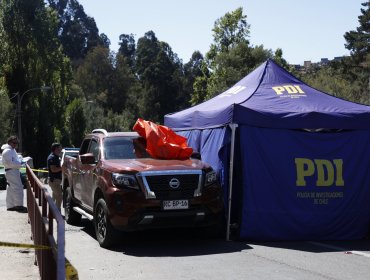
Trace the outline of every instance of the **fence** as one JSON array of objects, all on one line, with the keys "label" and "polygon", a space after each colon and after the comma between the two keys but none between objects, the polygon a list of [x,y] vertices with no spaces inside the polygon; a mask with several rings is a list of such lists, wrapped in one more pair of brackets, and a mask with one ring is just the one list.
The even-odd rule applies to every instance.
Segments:
[{"label": "fence", "polygon": [[[27,175],[29,182],[27,186],[27,203],[29,219],[31,226],[32,238],[35,245],[47,246],[51,249],[35,249],[35,255],[40,274],[42,280],[62,280],[66,279],[65,241],[65,229],[64,220],[48,192],[44,188],[41,182],[28,165],[27,166]],[[54,222],[56,222],[56,237],[54,234]]]}]

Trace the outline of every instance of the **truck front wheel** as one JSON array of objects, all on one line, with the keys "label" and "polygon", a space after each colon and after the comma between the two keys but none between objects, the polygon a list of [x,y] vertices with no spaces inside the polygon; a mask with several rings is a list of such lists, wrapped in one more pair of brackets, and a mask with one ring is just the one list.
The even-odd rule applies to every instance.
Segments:
[{"label": "truck front wheel", "polygon": [[118,234],[118,232],[114,229],[109,220],[108,213],[108,208],[106,203],[104,199],[100,198],[95,205],[94,210],[94,226],[97,240],[100,246],[104,248],[107,248],[111,246],[116,242]]},{"label": "truck front wheel", "polygon": [[81,214],[77,213],[73,208],[75,205],[72,198],[72,194],[71,187],[67,187],[64,193],[65,197],[65,220],[68,224],[75,225],[80,223],[81,219]]}]

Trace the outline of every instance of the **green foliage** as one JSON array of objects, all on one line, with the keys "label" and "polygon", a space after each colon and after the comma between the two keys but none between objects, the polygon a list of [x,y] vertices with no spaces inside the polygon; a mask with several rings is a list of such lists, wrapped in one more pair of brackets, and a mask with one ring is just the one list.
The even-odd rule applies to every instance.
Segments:
[{"label": "green foliage", "polygon": [[249,44],[249,41],[247,39],[249,36],[249,29],[250,27],[246,20],[247,16],[243,14],[243,9],[240,7],[234,11],[226,13],[224,16],[216,20],[213,30],[214,43],[211,48],[210,59],[212,59],[212,54],[220,52],[227,52],[234,47],[240,43],[244,43]]},{"label": "green foliage", "polygon": [[361,4],[364,8],[361,9],[361,14],[358,18],[359,23],[359,27],[354,31],[350,31],[345,33],[344,37],[346,41],[345,45],[347,49],[351,51],[351,55],[353,59],[355,59],[357,63],[363,62],[366,58],[366,57],[370,52],[370,1]]},{"label": "green foliage", "polygon": [[136,48],[134,36],[133,34],[128,35],[126,34],[122,34],[119,36],[120,44],[119,42],[120,47],[117,53],[125,57],[129,66],[132,68],[134,67],[135,62],[135,58]]},{"label": "green foliage", "polygon": [[12,124],[14,124],[15,116],[15,111],[10,101],[7,92],[6,94],[6,90],[0,80],[0,121],[1,119],[0,126],[0,145],[6,143],[6,139],[12,134],[16,134],[12,130]]},{"label": "green foliage", "polygon": [[98,46],[104,46],[108,48],[110,43],[108,38],[103,34],[99,37],[99,31],[95,22],[94,18],[87,16],[82,5],[81,6],[77,0],[48,0],[50,7],[57,12],[59,22],[58,31],[60,41],[63,46],[64,53],[71,59],[74,68],[78,67],[80,63],[85,57],[89,51]]},{"label": "green foliage", "polygon": [[143,37],[138,40],[136,55],[136,71],[141,83],[143,89],[141,98],[139,102],[139,109],[142,117],[155,122],[161,122],[165,114],[169,112],[176,111],[180,106],[179,101],[183,93],[182,89],[183,78],[182,65],[176,54],[172,50],[168,44],[164,42],[160,42],[155,36],[154,32],[151,31],[146,33]]},{"label": "green foliage", "polygon": [[87,55],[85,59],[78,68],[75,75],[76,79],[76,83],[80,86],[83,91],[85,99],[97,102],[100,106],[107,107],[109,102],[107,101],[109,93],[111,90],[111,83],[113,72],[113,57],[108,48],[98,46],[91,50]]},{"label": "green foliage", "polygon": [[207,85],[207,81],[209,77],[209,71],[207,65],[203,56],[198,50],[192,54],[190,61],[186,64],[184,66],[185,81],[184,84],[188,97],[187,99],[190,104],[196,104],[202,101],[203,96],[206,96]]},{"label": "green foliage", "polygon": [[314,73],[304,76],[303,79],[306,83],[313,87],[332,95],[340,98],[345,99],[352,101],[356,101],[356,96],[353,95],[353,88],[350,82],[343,77],[340,72],[330,67],[324,67]]},{"label": "green foliage", "polygon": [[104,118],[105,120],[104,112],[103,108],[97,104],[93,101],[84,101],[86,102],[82,102],[82,104],[84,115],[86,122],[85,134],[90,133],[93,129],[100,128],[104,128]]},{"label": "green foliage", "polygon": [[[272,56],[271,51],[263,49],[263,46],[250,46],[248,38],[249,36],[249,26],[246,20],[247,16],[243,14],[242,8],[239,8],[234,11],[226,14],[215,22],[213,30],[213,35],[214,41],[206,55],[206,59],[201,69],[202,75],[198,75],[195,79],[194,86],[194,91],[191,95],[191,103],[194,105],[205,100],[209,99],[233,86],[238,81],[267,59]],[[208,71],[204,68],[208,67]]]},{"label": "green foliage", "polygon": [[75,147],[79,147],[83,138],[85,134],[85,127],[86,121],[83,108],[82,101],[78,99],[74,99],[66,108],[65,119],[65,131],[67,134],[70,141],[69,145],[71,145]]},{"label": "green foliage", "polygon": [[132,123],[128,120],[132,120],[132,116],[127,112],[125,112],[119,115],[118,114],[114,114],[112,111],[108,111],[108,115],[104,118],[103,123],[103,127],[109,131],[131,131],[132,129]]},{"label": "green foliage", "polygon": [[[17,92],[21,95],[25,94],[21,104],[23,140],[23,153],[28,154],[32,151],[35,164],[44,163],[44,158],[49,152],[49,141],[54,140],[53,127],[61,127],[61,121],[59,117],[64,111],[64,102],[71,77],[71,73],[68,59],[64,57],[58,37],[58,25],[57,14],[51,9],[46,7],[43,0],[1,0],[0,13],[0,60],[3,66],[2,74],[5,79],[5,85],[9,93]],[[53,88],[52,92],[43,93],[40,89],[45,85]],[[11,100],[15,102],[16,98]]]},{"label": "green foliage", "polygon": [[288,70],[289,70],[289,66],[287,62],[283,57],[283,50],[279,48],[275,51],[274,56],[274,58],[273,56],[274,61],[278,63],[281,66]]},{"label": "green foliage", "polygon": [[[25,94],[21,105],[23,141],[24,152],[32,156],[35,164],[44,166],[52,142],[58,141],[65,145],[79,146],[85,134],[96,128],[104,128],[110,131],[130,130],[138,117],[161,123],[164,115],[207,100],[229,88],[267,59],[271,57],[286,69],[292,70],[284,58],[282,49],[272,50],[265,49],[263,45],[252,46],[249,41],[249,25],[241,7],[216,20],[212,32],[214,41],[204,56],[197,50],[185,65],[173,51],[168,43],[158,40],[154,32],[150,30],[136,41],[133,34],[120,34],[120,48],[117,54],[109,50],[110,40],[105,34],[99,34],[94,18],[87,16],[77,0],[48,0],[46,7],[43,0],[0,0],[0,119],[0,140],[4,140],[11,134],[15,134],[17,130],[14,113],[17,99],[12,93]],[[299,74],[300,78],[312,86],[344,99],[370,104],[369,2],[365,2],[361,11],[358,28],[345,34],[346,46],[351,52],[351,57]],[[42,86],[52,86],[52,91],[41,91]]]},{"label": "green foliage", "polygon": [[370,25],[370,1],[362,4],[365,9],[361,9],[361,14],[358,18],[359,22],[359,27],[354,31],[350,31],[345,33],[344,37],[346,41],[345,47],[351,51],[351,56],[339,62],[331,62],[328,66],[306,73],[302,78],[310,84],[319,89],[327,92],[335,96],[351,101],[370,105]]},{"label": "green foliage", "polygon": [[[133,123],[135,119],[134,115],[138,112],[139,108],[138,102],[141,92],[140,84],[128,62],[129,60],[126,56],[119,54],[115,56],[105,47],[98,46],[90,51],[83,62],[78,68],[76,72],[76,84],[83,94],[83,99],[90,104],[88,107],[91,113],[91,106],[98,109],[93,112],[98,114],[98,122],[93,115],[94,120],[90,121],[88,116],[87,127],[89,131],[97,127],[102,127],[104,119],[109,115],[117,114],[112,119],[117,119],[121,113],[128,119],[124,121],[128,123]],[[125,123],[124,127],[129,127]],[[117,126],[110,125],[112,128]]]},{"label": "green foliage", "polygon": [[[184,106],[182,107],[187,107],[193,103],[192,97],[192,93],[194,99],[199,98],[193,94],[194,88],[197,88],[198,92],[202,91],[201,85],[202,87],[201,81],[199,81],[195,85],[197,77],[201,77],[205,76],[208,77],[208,70],[205,63],[203,55],[199,51],[195,51],[192,56],[189,62],[184,65],[184,77],[183,88],[184,92],[181,100],[178,102]],[[205,71],[207,73],[202,73]]]},{"label": "green foliage", "polygon": [[113,73],[112,86],[112,91],[109,97],[109,108],[115,113],[121,113],[128,110],[131,114],[138,112],[138,108],[137,101],[141,93],[140,84],[134,73],[132,68],[130,65],[130,58],[124,55],[117,54],[116,59],[116,66]]},{"label": "green foliage", "polygon": [[361,103],[370,104],[370,28],[370,2],[368,1],[362,4],[361,15],[358,17],[359,25],[355,31],[350,31],[345,33],[344,37],[346,40],[346,48],[351,51],[351,58],[344,60],[342,70],[343,76],[345,76],[351,84],[354,92],[352,95],[354,100]]},{"label": "green foliage", "polygon": [[[359,27],[354,31],[345,32],[344,37],[346,41],[345,47],[351,51],[351,56],[345,58],[340,61],[335,61],[323,66],[318,66],[307,70],[303,73],[300,72],[294,73],[296,75],[308,84],[320,90],[340,98],[354,102],[370,105],[370,28],[370,10],[370,1],[362,4],[365,9],[361,9],[361,15],[358,17],[359,21]],[[275,59],[281,54],[275,53]]]}]

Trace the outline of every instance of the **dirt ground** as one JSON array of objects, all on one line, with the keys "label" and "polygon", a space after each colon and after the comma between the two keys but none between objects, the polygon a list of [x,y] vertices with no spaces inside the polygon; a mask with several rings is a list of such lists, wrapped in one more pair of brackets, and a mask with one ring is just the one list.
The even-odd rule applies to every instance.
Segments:
[{"label": "dirt ground", "polygon": [[[35,258],[35,254],[33,249],[18,247],[8,247],[1,245],[0,248],[0,279],[22,280],[27,279],[40,279],[38,268],[38,266],[34,265]],[[33,244],[31,237],[31,227],[28,223],[28,213],[20,213],[6,210],[5,201],[5,197],[6,191],[0,191],[0,242],[6,242],[28,244]]]}]

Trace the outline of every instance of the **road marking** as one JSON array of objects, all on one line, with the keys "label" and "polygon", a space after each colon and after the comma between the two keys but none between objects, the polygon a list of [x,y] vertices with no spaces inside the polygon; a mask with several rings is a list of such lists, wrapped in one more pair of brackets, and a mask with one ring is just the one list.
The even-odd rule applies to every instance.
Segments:
[{"label": "road marking", "polygon": [[343,251],[348,254],[353,254],[362,256],[370,258],[370,254],[369,253],[365,253],[360,251],[348,251],[347,249],[340,247],[331,245],[318,242],[311,242],[313,241],[307,243],[309,243],[318,246],[325,247],[331,249],[333,249],[337,251]]}]

